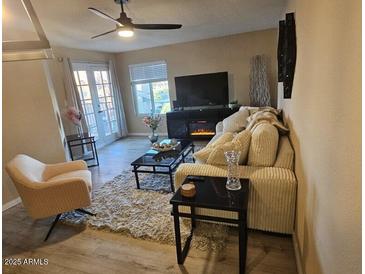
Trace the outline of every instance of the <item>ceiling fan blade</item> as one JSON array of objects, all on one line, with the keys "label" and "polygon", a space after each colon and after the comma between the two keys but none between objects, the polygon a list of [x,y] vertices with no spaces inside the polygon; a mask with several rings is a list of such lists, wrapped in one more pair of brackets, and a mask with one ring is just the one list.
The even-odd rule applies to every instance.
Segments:
[{"label": "ceiling fan blade", "polygon": [[89,10],[95,14],[103,18],[111,21],[119,25],[119,26],[123,26],[120,22],[110,16],[99,10],[91,7],[89,7],[88,10]]},{"label": "ceiling fan blade", "polygon": [[175,29],[179,29],[183,26],[180,24],[133,24],[133,27],[137,29],[152,30],[162,30]]},{"label": "ceiling fan blade", "polygon": [[94,39],[98,37],[103,36],[116,31],[115,29],[113,30],[102,33],[98,35],[92,36],[91,39]]}]

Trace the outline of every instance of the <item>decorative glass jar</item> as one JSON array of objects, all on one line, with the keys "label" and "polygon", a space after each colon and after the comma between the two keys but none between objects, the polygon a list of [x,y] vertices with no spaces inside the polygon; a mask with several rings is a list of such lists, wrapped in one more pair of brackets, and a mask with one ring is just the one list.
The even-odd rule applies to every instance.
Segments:
[{"label": "decorative glass jar", "polygon": [[224,153],[228,167],[228,172],[227,177],[226,188],[229,190],[237,190],[241,189],[241,185],[239,176],[238,171],[238,166],[240,155],[241,152],[232,150],[233,151],[227,151]]}]

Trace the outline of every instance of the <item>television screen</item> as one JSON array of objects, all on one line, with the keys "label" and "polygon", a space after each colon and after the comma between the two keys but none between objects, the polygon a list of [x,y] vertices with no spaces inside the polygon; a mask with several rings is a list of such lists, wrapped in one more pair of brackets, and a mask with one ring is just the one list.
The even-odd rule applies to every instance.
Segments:
[{"label": "television screen", "polygon": [[219,73],[214,73],[195,75],[175,77],[176,95],[179,106],[185,107],[198,106],[206,106],[223,105],[227,105],[229,100],[228,98],[229,94],[228,89],[228,72],[217,72]]}]

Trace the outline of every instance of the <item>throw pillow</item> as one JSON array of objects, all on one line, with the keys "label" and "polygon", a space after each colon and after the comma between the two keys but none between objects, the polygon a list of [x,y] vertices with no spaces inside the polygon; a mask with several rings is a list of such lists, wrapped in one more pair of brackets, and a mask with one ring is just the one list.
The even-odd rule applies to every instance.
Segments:
[{"label": "throw pillow", "polygon": [[241,152],[239,164],[242,165],[247,163],[247,158],[249,150],[251,139],[251,132],[248,130],[244,130],[236,135],[233,141],[241,143],[240,144],[240,150]]},{"label": "throw pillow", "polygon": [[235,135],[231,132],[228,132],[224,133],[218,138],[213,142],[210,143],[206,146],[211,147],[216,147],[224,144],[228,142],[233,140],[234,136]]},{"label": "throw pillow", "polygon": [[224,145],[217,146],[212,149],[210,154],[207,160],[207,164],[216,165],[226,165],[226,162],[224,153],[227,151],[236,150],[234,151],[239,151],[241,152],[239,162],[240,165],[245,164],[246,161],[249,148],[251,136],[251,132],[245,130],[238,134],[237,134],[233,140],[224,144]]},{"label": "throw pillow", "polygon": [[213,149],[214,148],[210,147],[206,146],[193,154],[194,159],[199,163],[206,163],[209,156]]},{"label": "throw pillow", "polygon": [[274,165],[276,158],[277,149],[278,145],[279,137],[278,131],[276,127],[268,123],[261,123],[253,130],[251,138],[251,142],[248,155],[248,165],[253,166],[260,166],[269,167]]},{"label": "throw pillow", "polygon": [[260,107],[243,106],[242,106],[241,106],[239,110],[240,111],[246,110],[250,113],[248,114],[251,115],[255,113],[260,110]]},{"label": "throw pillow", "polygon": [[229,132],[223,134],[213,142],[208,144],[207,146],[198,151],[193,154],[194,159],[200,163],[206,163],[210,154],[215,147],[218,147],[232,140],[233,138],[233,133]]},{"label": "throw pillow", "polygon": [[243,109],[241,110],[236,112],[223,120],[223,132],[237,132],[241,131],[246,128],[247,123],[247,119],[249,115],[249,111],[247,109]]}]

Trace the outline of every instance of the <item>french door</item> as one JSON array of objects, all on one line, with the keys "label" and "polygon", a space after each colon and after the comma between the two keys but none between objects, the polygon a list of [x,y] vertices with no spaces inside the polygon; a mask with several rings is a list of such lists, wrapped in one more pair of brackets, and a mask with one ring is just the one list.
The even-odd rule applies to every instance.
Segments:
[{"label": "french door", "polygon": [[97,145],[100,146],[110,143],[117,139],[120,135],[120,129],[118,128],[118,124],[115,103],[110,74],[107,64],[74,63],[72,65],[76,84],[84,114],[86,123],[88,127],[88,131],[96,138]]}]

